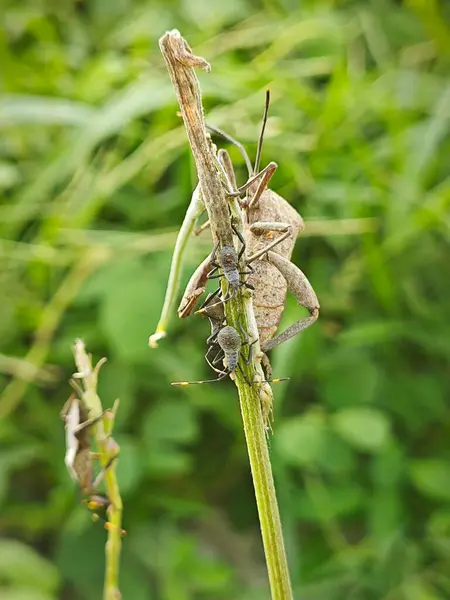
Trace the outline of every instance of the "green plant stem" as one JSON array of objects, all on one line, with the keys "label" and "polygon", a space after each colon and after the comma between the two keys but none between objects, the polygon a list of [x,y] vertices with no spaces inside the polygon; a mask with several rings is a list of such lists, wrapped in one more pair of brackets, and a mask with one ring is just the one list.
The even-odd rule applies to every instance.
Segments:
[{"label": "green plant stem", "polygon": [[179,282],[183,255],[185,248],[194,228],[196,220],[205,208],[201,195],[199,186],[197,186],[193,193],[192,198],[187,210],[181,227],[178,234],[172,258],[168,282],[163,306],[160,318],[155,331],[149,338],[149,346],[153,348],[157,347],[157,342],[161,339],[165,337],[168,324],[170,317],[174,311],[174,307],[179,287]]},{"label": "green plant stem", "polygon": [[[176,29],[161,37],[159,44],[178,98],[190,145],[195,159],[200,187],[210,222],[213,242],[219,241],[219,246],[234,245],[230,214],[231,207],[235,224],[243,223],[238,204],[226,195],[214,148],[206,131],[199,83],[193,67],[199,67],[209,72],[210,66],[204,59],[193,55],[188,45]],[[292,600],[292,593],[279,513],[267,446],[266,431],[261,405],[271,406],[272,394],[269,384],[249,385],[239,373],[234,379],[239,395],[243,422],[255,492],[270,585],[273,600]],[[252,339],[258,338],[251,297],[245,291],[234,295],[225,305],[227,323],[236,328],[241,322]],[[247,366],[240,362],[248,381],[264,380],[259,360],[259,347],[256,343],[253,362]]]},{"label": "green plant stem", "polygon": [[[105,484],[110,505],[108,509],[108,537],[105,548],[105,567],[104,600],[120,600],[119,579],[122,527],[122,513],[123,507],[116,475],[116,461],[110,465],[105,474]],[[75,362],[78,370],[73,379],[81,380],[83,384],[83,395],[82,400],[91,417],[100,416],[103,412],[102,404],[97,392],[97,382],[99,369],[106,360],[102,358],[93,369],[91,356],[86,353],[84,343],[80,340],[76,340],[74,347]],[[117,443],[111,444],[111,433],[113,428],[118,402],[116,401],[112,411],[108,411],[103,418],[97,423],[95,428],[97,448],[100,454],[100,461],[103,468],[109,463],[111,458],[117,454],[119,450]]]},{"label": "green plant stem", "polygon": [[285,600],[293,598],[292,593],[279,513],[263,420],[258,400],[256,401],[251,387],[239,381],[238,386],[241,410],[257,505],[261,531],[273,600]]}]

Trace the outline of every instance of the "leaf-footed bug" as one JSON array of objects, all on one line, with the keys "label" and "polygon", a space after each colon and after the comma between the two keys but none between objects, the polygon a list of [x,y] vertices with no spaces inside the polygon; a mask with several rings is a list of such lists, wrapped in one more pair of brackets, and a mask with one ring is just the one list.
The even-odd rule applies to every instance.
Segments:
[{"label": "leaf-footed bug", "polygon": [[[244,222],[244,236],[249,257],[246,264],[253,263],[253,271],[247,281],[256,288],[252,298],[262,351],[267,351],[288,340],[316,321],[319,314],[319,304],[316,294],[303,272],[290,261],[296,238],[304,228],[303,219],[287,201],[267,187],[269,181],[278,166],[272,162],[256,176],[256,180],[247,189],[246,197],[239,201],[246,214]],[[309,311],[311,316],[296,322],[283,332],[274,338],[284,307],[287,288],[295,295],[299,303]],[[253,169],[243,146],[227,134],[216,128],[208,127],[213,131],[237,146],[244,155],[249,174],[250,182],[258,171],[270,98],[269,90],[267,90],[263,120],[257,148],[257,155]],[[229,182],[234,181],[231,162],[226,151],[221,151],[221,162]],[[273,241],[267,244],[268,239]]]},{"label": "leaf-footed bug", "polygon": [[[226,295],[222,301],[224,302],[231,298],[242,285],[253,290],[253,286],[246,281],[241,281],[240,275],[248,275],[254,272],[250,266],[248,271],[239,271],[239,263],[245,251],[246,247],[245,240],[236,228],[233,226],[231,227],[242,244],[242,246],[238,254],[233,246],[224,246],[219,250],[218,261],[216,263],[216,258],[218,247],[218,241],[214,247],[210,259],[210,264],[214,267],[207,275],[207,279],[217,279],[222,277],[226,278],[228,285],[228,290]],[[220,268],[223,273],[214,275]],[[231,287],[231,294],[228,292]]]},{"label": "leaf-footed bug", "polygon": [[[258,341],[255,340],[249,344],[249,350],[247,358],[243,355],[242,346],[248,344],[248,337],[244,330],[240,327],[241,332],[244,338],[243,342],[237,330],[230,326],[226,325],[219,330],[216,337],[217,344],[220,349],[213,360],[211,365],[213,369],[217,371],[219,375],[216,379],[206,380],[172,382],[172,386],[186,386],[194,384],[213,383],[222,380],[227,376],[233,374],[239,369],[247,383],[251,385],[254,383],[261,383],[260,381],[254,382],[249,382],[238,362],[241,356],[245,364],[250,364],[252,357],[252,346]],[[223,360],[224,371],[217,370],[213,365],[217,364],[219,360]],[[289,378],[279,378],[270,380],[272,382],[277,382],[286,380]]]},{"label": "leaf-footed bug", "polygon": [[225,324],[226,319],[225,315],[223,302],[216,302],[211,305],[211,301],[222,291],[219,287],[216,291],[208,295],[201,307],[201,314],[203,314],[209,319],[211,330],[210,334],[206,340],[206,343],[208,348],[205,356],[205,360],[211,368],[217,372],[221,372],[220,370],[215,368],[209,358],[211,353],[215,348],[219,353],[220,349],[217,339],[220,331]]},{"label": "leaf-footed bug", "polygon": [[[93,459],[100,458],[98,454],[91,451],[91,439],[90,428],[98,422],[108,411],[104,411],[99,417],[88,418],[87,412],[82,403],[73,393],[66,402],[61,411],[61,417],[65,423],[66,439],[66,448],[65,463],[71,477],[80,486],[81,492],[88,497],[82,501],[87,504],[89,509],[95,511],[101,508],[107,509],[110,505],[110,499],[106,496],[95,492],[103,480],[108,469],[117,458],[118,454],[113,455],[95,478]],[[122,529],[121,534],[126,534]]]}]

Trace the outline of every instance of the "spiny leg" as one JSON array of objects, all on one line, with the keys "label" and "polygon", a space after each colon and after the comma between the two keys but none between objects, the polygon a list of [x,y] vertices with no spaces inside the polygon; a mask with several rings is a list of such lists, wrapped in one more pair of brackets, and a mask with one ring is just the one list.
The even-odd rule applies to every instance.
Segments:
[{"label": "spiny leg", "polygon": [[253,262],[265,254],[283,241],[291,235],[292,235],[292,226],[286,223],[266,222],[255,222],[250,228],[255,235],[265,232],[271,232],[276,231],[284,234],[274,240],[264,248],[251,256],[247,261],[248,267]]},{"label": "spiny leg", "polygon": [[250,364],[252,356],[253,346],[257,343],[258,339],[253,340],[250,344],[249,343],[249,336],[242,326],[239,322],[238,326],[243,338],[242,346],[247,345],[248,343],[249,345],[248,357],[246,359],[243,354],[244,353],[241,353],[243,360],[246,365]]},{"label": "spiny leg", "polygon": [[[259,193],[258,199],[266,187],[268,182],[277,168],[277,164],[275,162],[271,162],[259,172],[250,176],[244,184],[236,189],[231,189],[226,171],[221,163],[217,161],[219,165],[219,169],[222,173],[222,184],[225,189],[225,193],[231,198],[235,198],[239,197],[260,178],[263,177],[263,184],[259,183],[257,190],[262,189]],[[242,203],[246,206],[246,201]],[[252,202],[254,204],[253,199]]]},{"label": "spiny leg", "polygon": [[254,195],[248,204],[248,209],[252,209],[256,205],[260,198],[262,194],[267,188],[269,183],[275,172],[278,167],[277,163],[271,161],[262,172],[258,175],[262,175],[262,179],[259,183]]},{"label": "spiny leg", "polygon": [[194,230],[194,236],[198,236],[206,229],[210,226],[210,222],[209,219],[205,221],[201,226]]},{"label": "spiny leg", "polygon": [[245,239],[244,238],[239,230],[232,224],[232,229],[238,238],[241,243],[241,249],[238,254],[237,259],[238,264],[240,260],[245,251],[246,245]]},{"label": "spiny leg", "polygon": [[[219,350],[214,357],[211,362],[208,355],[209,355],[210,350],[211,350],[216,347],[215,343],[214,345],[211,345],[205,355],[205,359],[207,363],[215,372],[219,373],[223,373],[223,371],[219,369],[218,369],[214,366],[219,360],[223,359],[224,355],[222,350],[219,349]],[[221,354],[220,358],[217,357]]]},{"label": "spiny leg", "polygon": [[250,343],[249,346],[248,356],[247,358],[243,357],[244,362],[247,366],[251,362],[253,353],[253,347],[258,341],[258,339],[256,339]]},{"label": "spiny leg", "polygon": [[221,268],[219,264],[217,263],[216,259],[216,255],[219,244],[219,241],[217,241],[213,248],[213,250],[210,256],[210,263],[212,267],[213,265],[213,269],[209,271],[207,275],[207,279],[213,279],[221,277],[223,275],[212,275],[215,273]]},{"label": "spiny leg", "polygon": [[251,383],[250,381],[243,370],[241,366],[238,363],[237,368],[239,370],[244,380],[247,385],[251,385]]},{"label": "spiny leg", "polygon": [[[256,173],[246,181],[246,183],[239,187],[232,195],[235,197],[240,196],[260,178],[262,177],[265,183],[265,187],[264,187],[259,195],[260,195],[267,185],[268,182],[277,168],[277,164],[272,161],[265,167],[260,171]],[[262,186],[260,182],[258,189]]]},{"label": "spiny leg", "polygon": [[211,300],[215,297],[221,292],[221,288],[219,287],[218,289],[208,295],[207,297],[200,307],[199,310],[201,310],[205,308],[210,304]]},{"label": "spiny leg", "polygon": [[[238,262],[240,261],[242,256],[245,252],[246,244],[245,240],[241,233],[233,224],[232,228],[242,245],[241,249],[238,255]],[[250,275],[255,272],[253,268],[247,261],[246,265],[247,271],[240,271],[239,274],[242,275]],[[254,286],[244,281],[240,283],[249,289],[254,290]]]},{"label": "spiny leg", "polygon": [[90,487],[90,490],[86,493],[91,493],[95,491],[103,480],[107,471],[118,457],[117,453],[116,455],[110,458],[106,464],[101,470],[92,483]]},{"label": "spiny leg", "polygon": [[265,343],[262,347],[262,351],[266,352],[290,339],[314,323],[318,319],[320,306],[316,295],[311,285],[306,277],[300,269],[290,261],[283,257],[273,252],[268,252],[267,256],[269,262],[277,268],[286,280],[289,291],[294,294],[300,305],[304,307],[310,312],[311,316],[300,320],[289,327],[283,332]]},{"label": "spiny leg", "polygon": [[106,410],[102,412],[102,414],[96,417],[91,418],[84,421],[74,428],[73,433],[76,435],[83,431],[87,428],[89,428],[101,420],[104,416],[110,410]]}]

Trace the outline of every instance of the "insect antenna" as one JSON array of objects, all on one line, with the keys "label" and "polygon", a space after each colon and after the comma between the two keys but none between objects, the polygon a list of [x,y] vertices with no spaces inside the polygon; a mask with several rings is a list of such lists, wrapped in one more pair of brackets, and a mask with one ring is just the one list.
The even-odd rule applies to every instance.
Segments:
[{"label": "insect antenna", "polygon": [[258,173],[260,166],[260,162],[263,142],[264,134],[267,122],[269,106],[270,104],[270,90],[268,87],[266,90],[265,106],[264,108],[263,119],[260,134],[258,140],[256,156],[255,160],[254,173]]},{"label": "insect antenna", "polygon": [[197,384],[213,383],[221,380],[228,375],[230,374],[227,372],[215,379],[207,380],[189,381],[171,382],[172,387],[173,386],[185,386]]},{"label": "insect antenna", "polygon": [[277,378],[261,380],[256,380],[250,383],[250,385],[261,383],[278,383],[284,381],[290,380],[290,378],[288,377],[285,377],[281,378]]},{"label": "insect antenna", "polygon": [[253,174],[253,170],[251,162],[249,157],[243,145],[237,140],[219,128],[206,124],[207,129],[212,132],[222,137],[236,147],[237,147],[244,159],[248,172],[249,178]]}]

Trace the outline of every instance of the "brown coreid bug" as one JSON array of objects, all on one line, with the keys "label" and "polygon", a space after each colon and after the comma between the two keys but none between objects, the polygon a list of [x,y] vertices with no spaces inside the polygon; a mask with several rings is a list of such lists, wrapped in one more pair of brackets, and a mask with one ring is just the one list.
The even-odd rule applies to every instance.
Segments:
[{"label": "brown coreid bug", "polygon": [[[255,164],[253,168],[245,150],[239,142],[219,129],[208,126],[211,131],[223,137],[238,147],[243,154],[248,169],[249,181],[255,180],[247,189],[244,197],[240,199],[240,204],[245,213],[244,226],[244,235],[248,257],[246,265],[253,264],[253,273],[249,274],[248,283],[254,287],[253,303],[262,351],[267,351],[290,339],[317,320],[319,313],[319,301],[309,281],[300,269],[290,261],[296,238],[304,228],[303,219],[291,205],[279,195],[266,187],[277,167],[276,163],[272,162],[255,177],[258,173],[264,133],[270,99],[269,89],[267,90],[265,107],[261,131],[258,142]],[[287,288],[295,295],[299,303],[309,311],[310,316],[299,320],[281,333],[275,336],[284,307]],[[231,186],[237,191],[234,183],[235,177],[228,154],[223,150],[219,155],[221,163]]]}]

